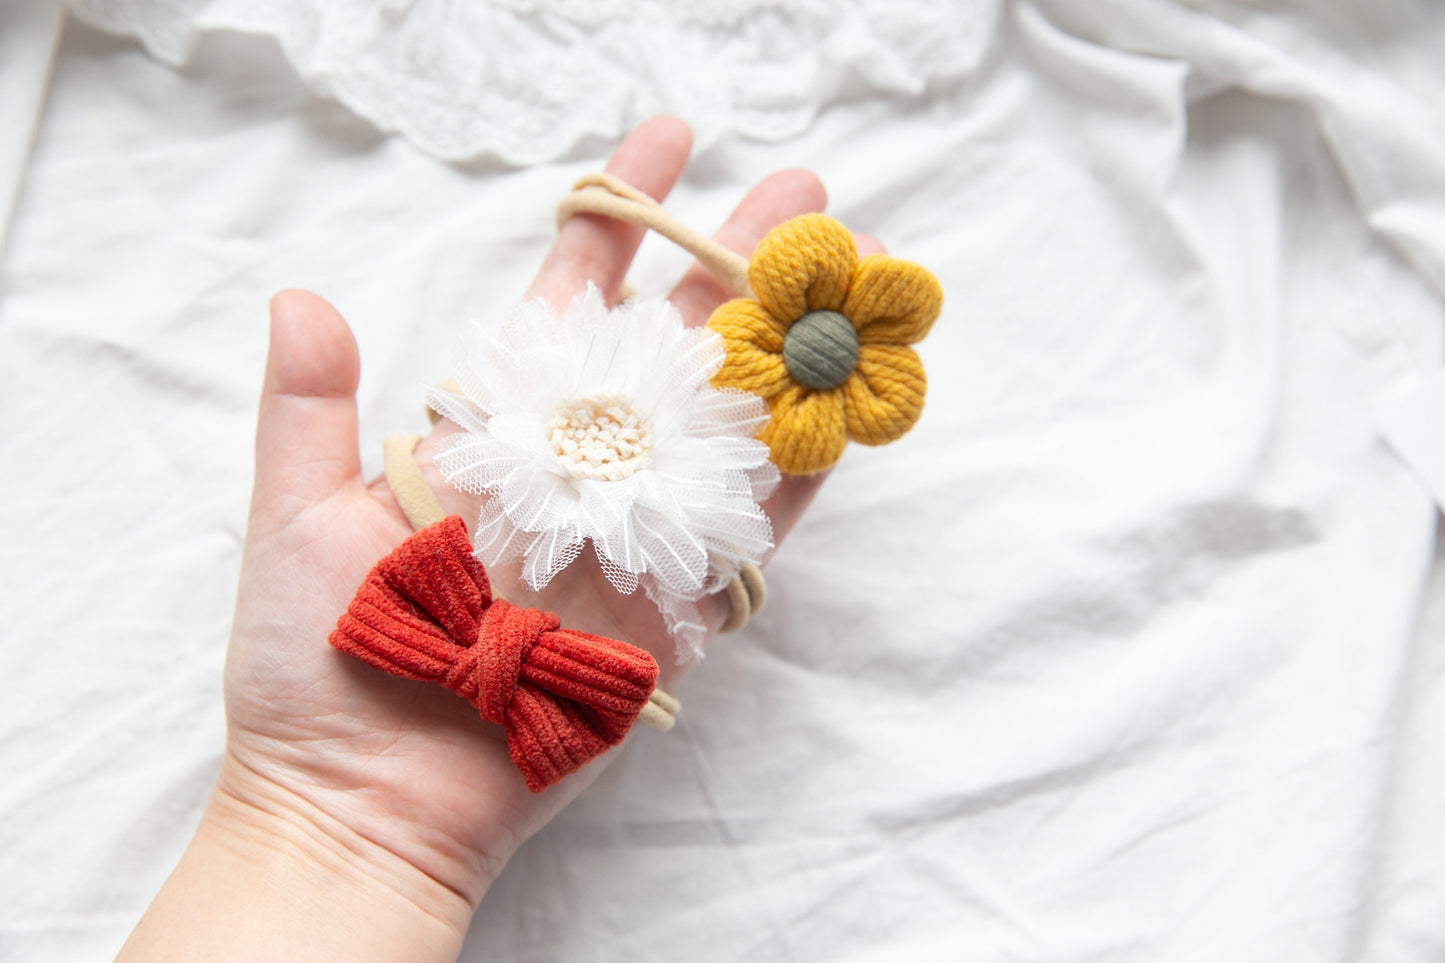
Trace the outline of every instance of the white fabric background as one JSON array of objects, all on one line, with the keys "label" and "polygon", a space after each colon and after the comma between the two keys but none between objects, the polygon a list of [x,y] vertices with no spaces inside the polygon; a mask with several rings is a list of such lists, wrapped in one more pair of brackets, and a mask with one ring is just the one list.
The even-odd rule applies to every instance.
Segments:
[{"label": "white fabric background", "polygon": [[[1365,4],[1021,0],[950,8],[979,43],[914,85],[868,70],[907,46],[891,28],[816,53],[832,83],[797,82],[796,124],[751,128],[747,98],[696,108],[704,142],[668,207],[700,229],[717,224],[748,184],[779,166],[813,167],[830,187],[833,214],[940,274],[949,304],[922,352],[930,372],[929,407],[915,432],[886,450],[851,449],[770,571],[770,608],[745,633],[723,640],[681,687],[685,715],[673,734],[641,733],[589,793],[520,851],[479,912],[465,960],[1433,960],[1445,955],[1445,586],[1429,496],[1378,440],[1374,410],[1441,364],[1445,242],[1445,11],[1422,0]],[[627,82],[638,93],[578,135],[517,153],[481,142],[447,155],[387,115],[371,115],[262,29],[216,30],[199,3],[182,67],[25,0],[0,11],[0,199],[12,195],[0,285],[0,958],[88,960],[114,952],[185,844],[215,772],[222,735],[220,674],[242,538],[268,294],[289,284],[319,290],[349,317],[363,352],[362,441],[373,469],[383,434],[422,428],[419,382],[442,377],[456,325],[515,299],[551,238],[554,200],[635,119],[678,94],[644,69]],[[532,36],[522,64],[571,44],[580,64],[628,28],[621,2],[612,21]],[[634,281],[661,290],[686,260],[653,238],[644,247]],[[647,29],[726,38],[748,24],[672,22]],[[729,89],[766,90],[740,60]],[[752,4],[758,17],[815,6]]]}]

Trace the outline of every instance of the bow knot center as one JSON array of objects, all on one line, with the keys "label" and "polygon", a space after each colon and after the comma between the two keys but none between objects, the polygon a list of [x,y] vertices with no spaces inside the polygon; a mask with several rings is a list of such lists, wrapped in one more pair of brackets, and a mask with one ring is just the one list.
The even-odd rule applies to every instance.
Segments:
[{"label": "bow knot center", "polygon": [[445,686],[475,705],[484,719],[499,724],[506,724],[506,710],[514,697],[523,665],[543,635],[560,628],[560,619],[553,613],[514,605],[498,598],[482,614],[478,637],[448,670],[441,681]]}]

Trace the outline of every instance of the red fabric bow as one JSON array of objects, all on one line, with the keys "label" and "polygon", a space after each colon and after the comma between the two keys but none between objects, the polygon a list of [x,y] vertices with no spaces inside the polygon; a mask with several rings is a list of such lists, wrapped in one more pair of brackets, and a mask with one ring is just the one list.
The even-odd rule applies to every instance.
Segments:
[{"label": "red fabric bow", "polygon": [[329,638],[331,645],[379,669],[404,678],[439,682],[476,706],[483,718],[505,726],[510,754],[532,792],[542,791],[622,740],[646,704],[657,681],[659,666],[647,651],[616,640],[561,628],[554,614],[493,599],[484,568],[475,558],[461,517],[453,515],[414,534],[373,568]]}]

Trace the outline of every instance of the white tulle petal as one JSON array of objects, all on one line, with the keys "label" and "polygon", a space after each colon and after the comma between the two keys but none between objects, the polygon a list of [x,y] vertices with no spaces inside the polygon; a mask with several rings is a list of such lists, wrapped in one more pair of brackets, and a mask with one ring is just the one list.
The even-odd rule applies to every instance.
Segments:
[{"label": "white tulle petal", "polygon": [[639,583],[639,575],[636,571],[630,570],[619,565],[594,544],[599,566],[609,581],[620,594],[629,595],[636,591]]},{"label": "white tulle petal", "polygon": [[635,576],[645,571],[645,560],[638,543],[632,520],[632,507],[636,500],[637,486],[631,485],[623,492],[620,486],[597,483],[582,487],[578,513],[579,523],[587,537],[594,541],[598,557]]},{"label": "white tulle petal", "polygon": [[767,462],[758,469],[749,473],[749,480],[751,484],[751,496],[754,501],[760,502],[764,501],[772,495],[781,481],[781,472],[772,462]]},{"label": "white tulle petal", "polygon": [[689,517],[689,528],[694,535],[707,541],[712,547],[742,558],[762,558],[772,547],[772,526],[765,513],[756,504],[737,502],[731,505],[696,511]]},{"label": "white tulle petal", "polygon": [[473,540],[476,556],[488,566],[494,566],[526,555],[538,538],[537,533],[524,532],[513,525],[502,510],[499,502],[494,500],[484,504]]},{"label": "white tulle petal", "polygon": [[425,394],[425,399],[428,406],[442,417],[452,421],[465,430],[473,432],[482,430],[487,420],[487,413],[481,409],[469,397],[450,392],[434,387],[427,387]]},{"label": "white tulle petal", "polygon": [[536,533],[536,541],[530,546],[522,572],[522,578],[531,589],[540,590],[558,573],[574,560],[582,549],[584,541],[573,533],[557,529]]},{"label": "white tulle petal", "polygon": [[528,459],[510,447],[482,435],[468,433],[459,435],[435,456],[434,460],[446,481],[463,491],[474,494],[483,494],[502,484],[516,471],[526,466]]},{"label": "white tulle petal", "polygon": [[575,528],[575,514],[578,498],[575,490],[566,479],[547,471],[520,471],[509,476],[494,496],[509,519],[519,528],[529,532],[542,532],[560,528]]},{"label": "white tulle petal", "polygon": [[672,360],[672,368],[674,375],[682,384],[695,389],[706,385],[721,367],[725,359],[725,351],[718,336],[705,328],[689,329],[680,341],[679,348]]},{"label": "white tulle petal", "polygon": [[540,413],[527,410],[499,412],[490,419],[486,434],[496,442],[507,447],[520,457],[529,459],[537,468],[550,470],[555,467],[555,456],[548,440],[545,417]]},{"label": "white tulle petal", "polygon": [[681,594],[696,593],[702,588],[708,569],[707,551],[699,537],[660,513],[643,508],[635,512],[634,518],[640,548],[647,564],[647,572],[669,589]]},{"label": "white tulle petal", "polygon": [[736,469],[746,471],[757,469],[768,462],[766,445],[760,453],[758,443],[755,439],[723,436],[702,440],[706,450],[706,460],[716,466],[720,470]]},{"label": "white tulle petal", "polygon": [[692,407],[692,418],[686,430],[687,435],[698,437],[715,437],[720,435],[753,438],[767,425],[770,415],[766,404],[760,397],[732,388],[706,392],[697,398]]},{"label": "white tulle petal", "polygon": [[707,636],[707,628],[703,621],[695,599],[679,595],[668,590],[649,577],[645,577],[640,581],[647,596],[658,608],[675,642],[675,657],[678,665],[687,665],[703,656],[703,646]]}]

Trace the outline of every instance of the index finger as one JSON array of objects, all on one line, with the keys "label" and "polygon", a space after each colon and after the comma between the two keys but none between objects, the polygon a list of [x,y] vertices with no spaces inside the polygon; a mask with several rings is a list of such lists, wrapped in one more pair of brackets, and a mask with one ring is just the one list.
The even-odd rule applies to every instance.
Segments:
[{"label": "index finger", "polygon": [[[644,228],[592,214],[576,214],[563,225],[525,299],[542,298],[559,311],[591,282],[600,287],[607,302],[613,304],[644,233]],[[692,132],[681,119],[661,115],[639,124],[619,145],[604,169],[659,200],[665,197],[677,181],[690,155]]]}]

